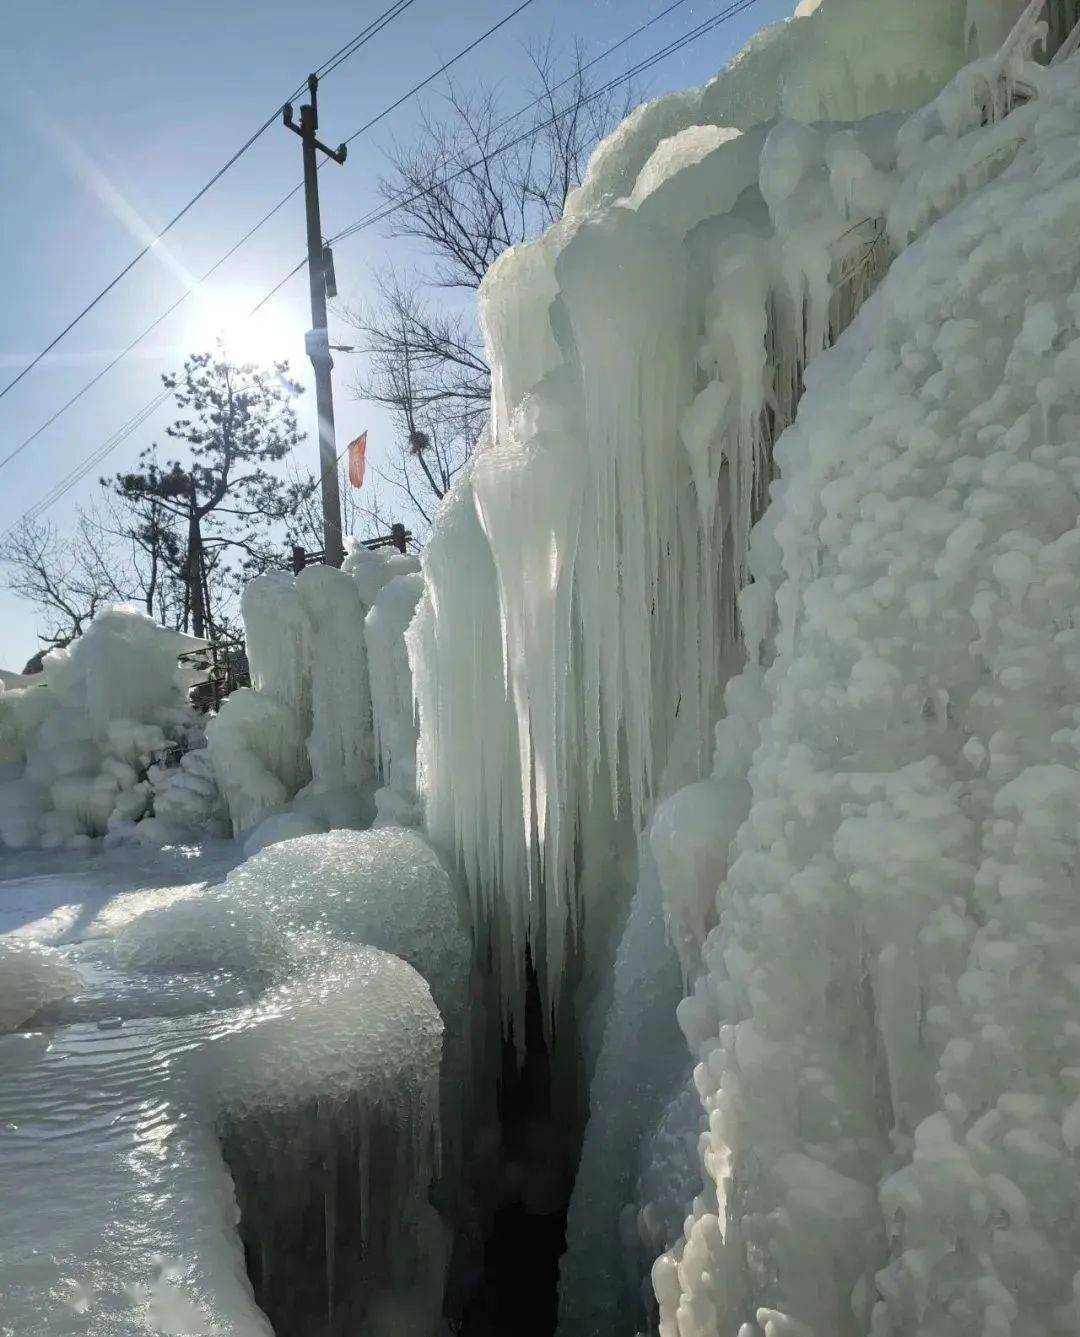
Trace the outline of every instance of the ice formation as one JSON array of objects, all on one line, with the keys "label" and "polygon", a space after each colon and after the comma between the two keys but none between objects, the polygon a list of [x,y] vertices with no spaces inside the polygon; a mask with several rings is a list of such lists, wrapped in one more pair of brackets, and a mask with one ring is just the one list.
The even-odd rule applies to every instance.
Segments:
[{"label": "ice formation", "polygon": [[[897,132],[905,110],[934,95],[964,61],[972,34],[985,41],[992,7],[921,1],[903,6],[832,0],[758,36],[732,66],[702,90],[670,95],[641,107],[594,152],[586,181],[567,203],[566,215],[537,242],[503,254],[481,289],[481,314],[493,371],[492,432],[441,509],[423,559],[426,589],[408,638],[420,724],[419,756],[427,826],[463,862],[479,934],[490,932],[511,981],[527,936],[541,956],[547,996],[554,995],[582,902],[575,864],[586,827],[613,818],[639,832],[656,800],[705,771],[724,684],[741,660],[734,596],[745,579],[748,530],[764,505],[772,442],[793,418],[805,365],[845,328],[888,262],[885,215],[897,186]],[[633,877],[616,890],[600,887],[583,930],[604,945],[625,912]]]},{"label": "ice formation", "polygon": [[127,968],[143,973],[210,973],[228,970],[245,979],[267,982],[283,975],[294,960],[280,927],[265,910],[257,906],[241,906],[211,890],[138,915],[117,934],[113,947],[119,962]]},{"label": "ice formation", "polygon": [[[751,546],[753,658],[727,706],[755,736],[749,813],[734,842],[696,990],[680,1010],[705,1115],[708,1192],[697,1200],[682,1243],[654,1269],[664,1337],[765,1332],[1043,1334],[1076,1331],[1076,1034],[1071,1017],[1076,959],[1073,876],[1078,764],[1071,594],[1080,385],[1071,350],[1080,347],[1080,266],[1073,241],[1080,216],[1080,109],[1074,61],[1049,71],[1024,61],[1009,69],[990,63],[966,72],[900,132],[900,178],[888,222],[902,255],[839,345],[812,367],[797,419],[777,447],[781,480]],[[1030,99],[1001,116],[1012,77]]]},{"label": "ice formation", "polygon": [[268,914],[283,932],[316,931],[344,941],[362,943],[399,955],[417,969],[427,981],[444,1017],[460,1017],[466,998],[471,949],[461,918],[454,883],[429,845],[416,833],[399,827],[367,831],[341,830],[291,839],[261,851],[234,870],[215,893],[216,899],[243,907],[247,914]]},{"label": "ice formation", "polygon": [[[941,754],[972,699],[965,765],[1061,765],[1072,708],[1023,697],[1006,736],[992,722],[1006,704],[978,656],[1001,655],[1002,689],[1024,693],[1062,636],[1062,691],[1070,624],[1061,610],[1028,631],[1022,614],[1064,538],[1024,532],[1028,494],[1069,533],[1069,364],[1075,64],[1035,65],[1041,3],[860,4],[829,0],[753,44],[713,85],[641,108],[595,153],[586,182],[542,240],[504,254],[485,278],[480,305],[494,375],[491,432],[440,510],[423,560],[425,589],[407,637],[419,720],[418,771],[427,828],[464,870],[480,952],[489,947],[514,1031],[527,941],[552,1015],[578,980],[578,1016],[595,1011],[635,882],[635,835],[650,824],[666,920],[692,998],[679,1008],[691,1056],[656,1106],[685,1152],[690,1063],[695,1063],[707,1185],[683,1203],[688,1237],[654,1269],[663,1337],[766,1332],[1063,1331],[1076,1322],[1063,1199],[1049,1193],[1047,1221],[1032,1203],[1042,1170],[1009,1167],[1017,1225],[1004,1238],[1000,1183],[970,1204],[965,1282],[947,1248],[971,1175],[1006,1173],[961,1147],[964,1122],[1059,1173],[1049,1128],[1066,1117],[1071,1078],[1038,1069],[1038,1007],[1015,1039],[1030,1070],[988,1124],[968,1108],[969,1087],[1010,1079],[983,1026],[995,987],[1015,995],[1026,949],[984,950],[963,970],[969,937],[1006,935],[1002,907],[975,910],[972,789]],[[1031,898],[1050,868],[1005,875],[1031,843],[1034,799],[986,797],[989,866],[978,876]],[[563,1310],[609,1332],[585,1241],[620,1229],[608,1211],[601,1224],[574,1203]],[[634,1210],[654,1249],[680,1213],[642,1200],[657,1178],[636,1156],[609,1179],[583,1171],[578,1190]],[[620,1067],[608,1038],[595,1055],[581,1032],[601,1138]],[[1048,770],[1036,782],[1065,823],[1070,779]],[[952,575],[989,546],[985,587],[960,588]],[[936,1039],[951,988],[969,1020]],[[663,962],[663,942],[638,940],[639,961]],[[1012,504],[994,504],[990,483],[1009,475]],[[626,1142],[663,1149],[659,1133],[638,1128]],[[1023,1295],[1002,1299],[1019,1272]],[[1039,1278],[1054,1253],[1054,1286]],[[941,607],[932,635],[918,627]]]},{"label": "ice formation", "polygon": [[405,635],[423,590],[423,581],[418,571],[395,577],[386,583],[377,595],[366,617],[365,628],[376,748],[383,785],[376,795],[380,821],[412,826],[417,822],[416,797],[416,732],[411,675],[405,642]]},{"label": "ice formation", "polygon": [[[809,0],[708,86],[641,107],[595,152],[586,180],[546,236],[499,258],[480,294],[494,386],[490,429],[438,512],[422,571],[354,549],[343,571],[262,578],[244,599],[255,686],[228,699],[209,749],[237,831],[258,851],[219,888],[146,916],[118,938],[115,959],[129,970],[225,973],[262,994],[196,1051],[186,1069],[219,1108],[258,1292],[280,1329],[329,1310],[373,1333],[432,1332],[464,1205],[436,1157],[437,1122],[454,1168],[468,1160],[471,1058],[489,995],[552,1112],[589,1104],[561,1274],[561,1333],[605,1337],[636,1329],[670,1337],[1048,1337],[1078,1330],[1080,1083],[1074,871],[1080,814],[1080,718],[1075,700],[1080,398],[1080,101],[1070,0],[1053,8],[1047,69],[1038,0]],[[505,1179],[528,1209],[551,1214],[566,1202],[565,1143],[528,1110],[512,1133],[550,1156],[508,1153]],[[468,903],[416,829],[339,830],[377,786],[380,823],[415,821],[461,872]]]},{"label": "ice formation", "polygon": [[[424,980],[404,961],[370,947],[321,947],[295,980],[267,993],[243,1024],[218,1038],[195,1057],[198,1075],[212,1084],[225,1157],[234,1179],[256,1296],[278,1331],[312,1330],[326,1322],[334,1332],[362,1331],[380,1337],[408,1331],[432,1335],[439,1323],[449,1235],[427,1197],[439,1154],[439,1081],[442,1022]],[[413,1327],[396,1326],[401,1313],[409,1313]]]},{"label": "ice formation", "polygon": [[[248,835],[252,850],[305,824],[280,821],[287,811],[301,811],[313,831],[350,822],[368,824],[377,762],[364,618],[384,585],[415,570],[416,559],[399,555],[385,556],[353,545],[341,571],[323,566],[308,566],[295,577],[286,572],[270,572],[248,583],[241,604],[253,688],[233,691],[208,729],[209,754],[227,802],[235,835]],[[273,823],[253,838],[250,833],[268,818]],[[383,638],[379,650],[393,656],[393,647]],[[393,732],[389,718],[384,732]]]},{"label": "ice formation", "polygon": [[[367,834],[344,831],[281,844],[253,858],[222,886],[186,887],[179,898],[137,915],[116,932],[59,951],[0,937],[0,1027],[50,1026],[49,1035],[29,1031],[0,1038],[0,1267],[1,1329],[52,1337],[77,1330],[96,1337],[161,1331],[220,1337],[265,1337],[274,1330],[437,1337],[459,1199],[446,1181],[448,1157],[460,1169],[460,1113],[466,1109],[464,1020],[471,953],[448,875],[417,834],[391,830]],[[419,970],[364,940],[396,941],[434,982],[452,1029],[443,1059],[443,1019]]]},{"label": "ice formation", "polygon": [[[590,1090],[590,1108],[567,1226],[567,1247],[560,1273],[559,1334],[634,1331],[641,1306],[636,1284],[658,1253],[673,1242],[677,1232],[663,1235],[649,1254],[639,1245],[635,1202],[640,1148],[660,1123],[673,1090],[685,1081],[687,1063],[674,1011],[682,998],[682,978],[675,953],[666,939],[657,867],[646,850],[641,859],[640,878],[613,968],[613,986]],[[681,1229],[687,1198],[678,1201],[678,1225]],[[692,1140],[696,1148],[697,1120],[695,1116]],[[691,1163],[699,1180],[696,1158]]]},{"label": "ice formation", "polygon": [[15,847],[77,847],[103,836],[108,844],[127,839],[159,843],[196,831],[212,834],[220,829],[220,798],[203,747],[202,723],[188,702],[188,692],[199,674],[178,664],[178,656],[205,643],[162,627],[134,608],[106,605],[81,637],[44,657],[43,672],[30,678],[30,685],[0,690],[0,844]]}]

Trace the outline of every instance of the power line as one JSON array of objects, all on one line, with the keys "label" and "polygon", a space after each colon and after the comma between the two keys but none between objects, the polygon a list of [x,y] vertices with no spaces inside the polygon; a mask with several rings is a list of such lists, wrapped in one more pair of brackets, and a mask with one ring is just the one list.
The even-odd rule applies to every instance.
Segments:
[{"label": "power line", "polygon": [[161,392],[120,427],[116,432],[58,481],[49,492],[30,507],[0,535],[0,543],[25,522],[35,520],[95,468],[113,450],[129,437],[171,397],[171,391],[166,390]]},{"label": "power line", "polygon": [[[452,57],[432,73],[363,125],[343,142],[348,144],[373,127],[449,69],[531,4],[534,0],[524,0],[517,7]],[[687,0],[677,0],[678,4]]]},{"label": "power line", "polygon": [[415,0],[397,0],[388,9],[374,19],[364,30],[332,56],[315,72],[322,79],[335,70],[349,58],[362,46],[413,4]]},{"label": "power line", "polygon": [[[0,470],[20,454],[182,305],[192,294],[194,288],[188,288],[158,317],[146,327],[116,356],[78,390],[40,426],[0,460]],[[458,52],[424,80],[354,132],[345,142],[350,143],[379,122],[486,40],[534,1],[525,1]],[[291,199],[303,189],[302,180],[286,194],[265,214],[213,265],[196,281],[195,288],[206,281]],[[253,308],[252,315],[274,295],[307,261],[303,261]],[[325,77],[325,66],[345,52],[352,53],[346,45],[321,68]],[[292,97],[300,96],[307,85],[303,85]],[[402,11],[398,7],[394,13],[386,12],[392,18]],[[338,58],[333,68],[342,62]],[[686,0],[677,0],[678,5]]]},{"label": "power line", "polygon": [[[280,111],[279,105],[244,143],[204,185],[166,224],[82,309],[75,317],[0,390],[1,399],[51,352],[108,294],[190,211],[253,145],[278,118]],[[415,0],[398,0],[325,63],[322,71],[324,75],[334,70],[412,4]],[[299,96],[305,84],[290,96]]]},{"label": "power line", "polygon": [[[589,94],[479,160],[469,163],[442,180],[444,184],[511,149],[539,130],[556,122],[576,108],[603,95],[686,46],[692,41],[753,6],[758,0],[738,0],[724,11],[683,34]],[[0,536],[0,540],[5,538],[25,520],[36,518],[84,477],[159,407],[169,397],[167,391],[154,399],[54,487],[51,493],[28,510]],[[380,221],[418,196],[401,199],[357,221],[330,239],[336,242]],[[301,261],[286,275],[251,309],[250,318],[306,265],[306,259]],[[518,111],[510,120],[523,113]]]},{"label": "power line", "polygon": [[163,312],[133,339],[44,422],[4,457],[0,462],[0,470],[36,440],[85,394],[126,357],[185,302],[200,285],[204,283],[272,217],[303,187],[301,183],[284,197],[199,278],[194,287],[188,288]]}]

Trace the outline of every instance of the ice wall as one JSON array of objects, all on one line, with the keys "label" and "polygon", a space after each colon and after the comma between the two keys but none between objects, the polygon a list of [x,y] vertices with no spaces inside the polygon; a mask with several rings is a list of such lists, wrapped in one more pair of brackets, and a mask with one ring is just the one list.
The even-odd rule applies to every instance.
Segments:
[{"label": "ice wall", "polygon": [[[505,253],[484,279],[480,308],[494,377],[490,433],[440,511],[424,560],[425,588],[408,640],[419,720],[418,775],[428,830],[459,858],[470,888],[477,941],[491,944],[505,1009],[513,1020],[527,940],[553,1012],[565,983],[585,973],[578,1011],[600,996],[636,878],[621,853],[650,822],[666,918],[688,986],[724,952],[716,885],[727,881],[735,836],[752,826],[765,680],[738,670],[770,638],[773,618],[794,619],[792,587],[774,591],[758,572],[778,542],[768,502],[776,441],[792,423],[819,355],[849,329],[894,258],[1010,162],[1041,78],[1031,61],[1040,4],[825,2],[761,36],[711,85],[639,108],[594,154],[587,180],[541,240]],[[759,1310],[772,1332],[788,1331],[772,1286],[718,1260],[771,1247],[772,1212],[790,1212],[790,1232],[768,1257],[789,1249],[794,1286],[815,1295],[817,1332],[850,1330],[852,1291],[861,1274],[857,1305],[871,1292],[873,1253],[884,1237],[871,1186],[803,1145],[781,1155],[771,1199],[757,1159],[742,1168],[736,1203],[700,1194],[694,1213],[711,1253],[686,1249],[676,1283],[657,1272],[667,1334],[735,1332]],[[605,1331],[603,1289],[617,1270],[610,1257],[590,1272],[585,1252],[566,1261],[567,1311]],[[764,1138],[792,1099],[778,1077],[752,1117]],[[777,942],[776,976],[798,976],[804,950],[796,933]],[[686,1131],[687,1087],[675,1082],[665,1127]],[[748,1071],[766,1070],[772,1050],[751,1036],[742,1055]],[[613,1238],[616,1221],[590,1222],[583,1204],[578,1239]],[[810,588],[820,556],[810,543],[791,559]],[[830,1093],[842,1088],[814,1058],[805,1064]],[[954,391],[945,377],[926,392],[940,404]],[[958,76],[931,111],[907,117]],[[763,515],[751,569],[748,536]],[[727,1173],[719,1150],[709,1163],[716,1178]],[[679,1219],[669,1199],[655,1219]],[[613,1185],[588,1178],[596,1199]],[[664,1230],[642,1227],[655,1246]]]},{"label": "ice wall", "polygon": [[[593,155],[586,182],[569,199],[565,217],[536,242],[501,255],[483,282],[481,312],[493,374],[492,431],[439,517],[424,557],[426,592],[409,642],[420,723],[419,763],[426,818],[436,837],[459,854],[472,890],[478,932],[493,931],[510,972],[527,936],[543,958],[547,995],[554,996],[581,912],[578,867],[589,812],[606,809],[637,836],[658,797],[704,774],[724,683],[741,660],[734,596],[744,581],[749,526],[765,502],[772,442],[793,416],[806,363],[846,326],[888,262],[885,217],[895,186],[897,112],[934,95],[960,64],[991,14],[1008,14],[1016,5],[981,6],[968,25],[964,4],[828,1],[757,37],[731,67],[704,88],[659,99],[637,110]],[[631,875],[590,907],[585,930],[608,953],[634,881]]]},{"label": "ice wall", "polygon": [[[838,346],[813,366],[796,422],[776,447],[781,479],[752,542],[751,662],[728,696],[729,715],[754,735],[749,812],[733,843],[695,993],[679,1010],[703,1107],[705,1183],[680,1244],[654,1271],[664,1337],[765,1333],[1044,1334],[1076,1330],[1076,1041],[1072,994],[1076,972],[1076,676],[1072,554],[1078,549],[1075,434],[1080,420],[1080,265],[1074,241],[1080,214],[1080,102],[1075,59],[1048,71],[1024,62],[1022,41],[1011,64],[975,65],[901,131],[898,183],[887,221],[900,258]],[[1012,85],[1027,99],[1001,118]]]},{"label": "ice wall", "polygon": [[0,844],[16,847],[79,847],[100,836],[111,842],[130,839],[161,843],[195,830],[220,830],[220,800],[205,759],[201,721],[189,704],[188,691],[199,675],[177,663],[179,654],[200,648],[206,643],[162,627],[133,607],[105,606],[70,647],[50,652],[29,685],[0,690]]}]

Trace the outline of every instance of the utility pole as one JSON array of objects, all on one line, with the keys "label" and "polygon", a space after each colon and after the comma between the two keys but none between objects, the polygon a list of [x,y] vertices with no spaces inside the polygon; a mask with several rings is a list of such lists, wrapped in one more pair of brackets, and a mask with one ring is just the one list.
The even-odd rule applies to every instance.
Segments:
[{"label": "utility pole", "polygon": [[317,76],[311,73],[308,80],[311,104],[301,106],[299,127],[294,123],[292,104],[286,104],[283,110],[284,124],[302,138],[309,277],[312,326],[306,337],[307,351],[313,366],[315,382],[325,557],[325,564],[340,568],[344,557],[332,393],[331,371],[333,364],[328,341],[326,301],[327,293],[327,270],[322,239],[317,171],[317,150],[341,165],[348,151],[344,143],[335,152],[317,140]]}]

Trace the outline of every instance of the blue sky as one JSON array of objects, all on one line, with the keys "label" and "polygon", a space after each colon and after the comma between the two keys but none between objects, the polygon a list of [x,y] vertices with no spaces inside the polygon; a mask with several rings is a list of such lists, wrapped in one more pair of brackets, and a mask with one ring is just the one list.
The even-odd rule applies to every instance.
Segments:
[{"label": "blue sky", "polygon": [[[1,141],[0,385],[8,382],[208,179],[303,78],[387,7],[388,0],[326,0],[305,5],[286,0],[5,0],[0,82],[6,132]],[[301,177],[299,140],[275,125],[131,274],[0,403],[0,459],[18,444],[213,263]],[[162,375],[208,338],[208,316],[190,301],[0,474],[0,533],[157,393]],[[515,0],[417,0],[393,23],[326,79],[320,90],[321,137],[335,145],[516,6]],[[581,38],[591,57],[666,7],[670,0],[537,0],[454,68],[454,78],[462,87],[497,84],[510,110],[525,101],[526,44],[552,36],[557,46]],[[415,99],[351,145],[347,164],[320,172],[324,233],[336,232],[378,203],[376,183],[392,140],[408,141],[421,111]],[[250,306],[304,255],[303,197],[297,196],[216,275],[215,295],[231,307]],[[748,10],[651,69],[640,89],[647,97],[702,81],[723,65],[755,29],[791,14],[795,0],[758,0]],[[302,337],[309,324],[305,275],[297,275],[270,304],[258,339],[309,382]],[[409,249],[373,229],[342,243],[334,252],[340,297],[354,305],[370,294],[370,274],[389,260],[408,263]],[[689,0],[595,69],[608,79],[727,6],[727,0]],[[339,444],[369,426],[369,458],[376,464],[389,443],[387,422],[351,393],[356,364],[340,356],[334,375]],[[100,475],[132,463],[142,447],[164,436],[166,405],[47,513],[61,530],[73,524],[76,505],[91,501]],[[0,590],[0,667],[18,668],[39,645],[33,609]],[[309,393],[299,407],[305,429],[314,412]],[[421,96],[437,100],[437,83]]]}]

